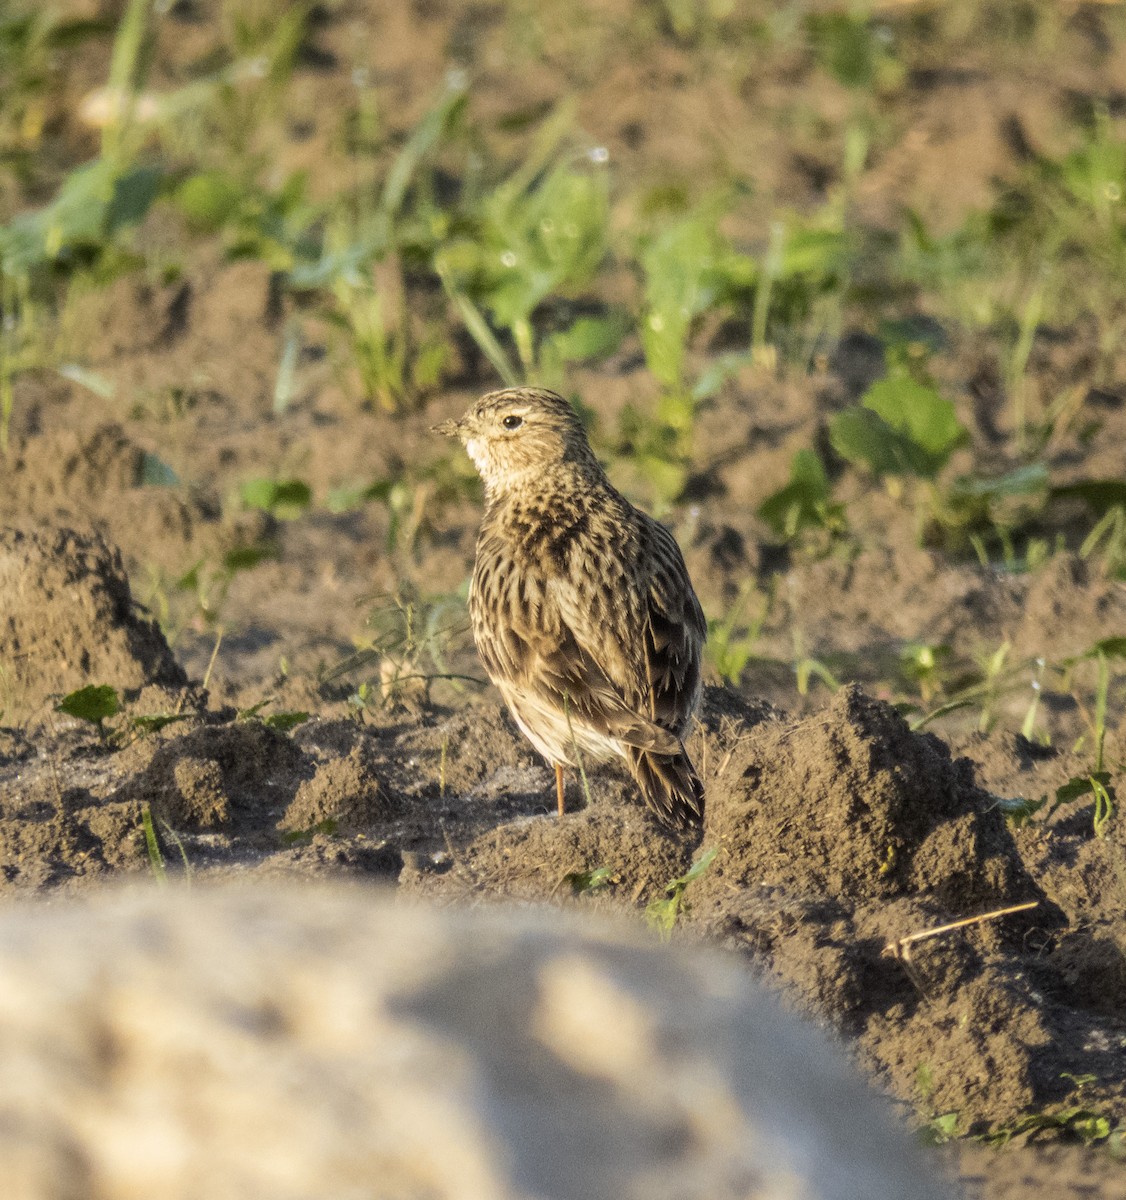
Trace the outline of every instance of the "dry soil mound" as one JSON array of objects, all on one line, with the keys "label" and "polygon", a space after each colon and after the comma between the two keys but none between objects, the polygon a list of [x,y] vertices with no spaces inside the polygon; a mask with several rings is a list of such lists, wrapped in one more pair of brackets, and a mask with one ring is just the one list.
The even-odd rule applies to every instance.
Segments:
[{"label": "dry soil mound", "polygon": [[108,684],[125,691],[136,691],[149,682],[177,686],[186,682],[155,622],[140,613],[133,600],[119,553],[96,534],[86,535],[69,529],[46,527],[35,529],[0,529],[0,596],[4,597],[0,620],[0,710],[9,724],[32,712],[53,695],[64,694],[90,683]]}]

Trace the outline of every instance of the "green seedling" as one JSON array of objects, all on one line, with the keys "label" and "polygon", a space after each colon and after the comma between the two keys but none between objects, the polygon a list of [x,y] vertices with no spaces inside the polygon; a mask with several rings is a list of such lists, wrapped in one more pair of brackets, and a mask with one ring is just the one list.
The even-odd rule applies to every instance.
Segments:
[{"label": "green seedling", "polygon": [[965,708],[981,708],[977,726],[980,732],[987,732],[993,725],[995,718],[995,707],[1002,698],[1027,687],[1027,673],[1034,660],[1025,660],[1015,663],[1010,663],[1011,644],[1007,639],[992,653],[977,657],[973,671],[963,677],[964,681],[941,703],[934,708],[913,718],[909,723],[912,730],[919,731],[940,717]]},{"label": "green seedling", "polygon": [[818,63],[846,87],[860,92],[888,86],[901,77],[902,69],[895,58],[886,38],[880,36],[873,18],[865,12],[828,11],[811,13],[807,21]]},{"label": "green seedling", "polygon": [[767,498],[759,507],[758,513],[780,539],[789,543],[807,541],[814,536],[832,540],[843,536],[848,529],[845,505],[832,501],[832,489],[820,457],[812,450],[799,450],[792,457],[790,482]]},{"label": "green seedling", "polygon": [[645,912],[647,923],[665,942],[669,939],[682,911],[688,907],[685,897],[686,890],[710,868],[718,853],[716,849],[704,851],[684,875],[669,882],[664,889],[666,896],[648,903]]},{"label": "green seedling", "polygon": [[104,722],[120,713],[121,706],[119,694],[111,685],[88,685],[64,696],[55,706],[55,711],[83,720],[95,726],[100,737],[108,737]]},{"label": "green seedling", "polygon": [[1091,558],[1100,550],[1105,572],[1109,578],[1126,582],[1126,506],[1118,505],[1111,509],[1098,521],[1080,547],[1079,556],[1085,559]]},{"label": "green seedling", "polygon": [[311,713],[304,711],[284,711],[263,715],[263,710],[273,703],[273,697],[267,698],[239,711],[236,717],[238,721],[254,721],[282,733],[287,733],[310,719]]},{"label": "green seedling", "polygon": [[[159,572],[151,585],[151,599],[156,600],[162,628],[170,644],[174,645],[184,627],[193,621],[211,627],[218,626],[230,587],[238,574],[277,558],[278,548],[272,541],[234,547],[225,553],[217,565],[201,558],[181,575],[167,583]],[[173,610],[182,607],[173,601],[176,594],[186,594],[192,598],[191,611],[176,617]]]},{"label": "green seedling", "polygon": [[708,621],[708,636],[705,646],[705,655],[720,677],[732,685],[737,686],[745,669],[756,656],[755,649],[770,610],[772,597],[768,595],[762,598],[761,610],[748,626],[743,624],[743,615],[750,599],[757,591],[755,582],[749,579],[741,588],[739,594],[721,619]]},{"label": "green seedling", "polygon": [[[1027,1114],[1012,1124],[990,1131],[978,1139],[995,1148],[1005,1147],[1013,1138],[1023,1136],[1033,1140],[1041,1132],[1056,1134],[1066,1133],[1089,1145],[1107,1142],[1116,1131],[1113,1118],[1081,1103],[1076,1103]],[[1074,1093],[1078,1096],[1097,1078],[1092,1075],[1073,1075],[1065,1073],[1060,1077],[1072,1081]]]},{"label": "green seedling", "polygon": [[335,836],[339,828],[339,822],[334,818],[329,817],[306,829],[285,831],[281,836],[281,843],[286,846],[308,845],[318,836]]},{"label": "green seedling", "polygon": [[[558,331],[551,342],[536,327],[536,314],[547,302],[578,297],[593,281],[608,252],[609,187],[604,149],[577,156],[563,147],[574,118],[571,105],[564,104],[542,125],[526,160],[491,192],[482,195],[466,217],[466,234],[449,239],[435,254],[432,263],[467,330],[505,382],[539,381],[546,365],[556,372],[569,355],[600,355],[612,349],[620,338],[621,325],[616,319],[575,331],[574,322]],[[518,369],[491,329],[506,330],[516,350]]]},{"label": "green seedling", "polygon": [[996,809],[1002,813],[1010,826],[1015,829],[1020,829],[1029,824],[1034,816],[1043,809],[1046,802],[1046,798],[1035,799],[994,797],[994,802],[990,807]]},{"label": "green seedling", "polygon": [[[141,809],[142,829],[151,871],[158,885],[163,886],[167,883],[167,868],[164,855],[156,829],[150,805],[146,802]],[[187,856],[186,850],[181,839],[165,820],[160,821],[165,836],[174,843],[180,854],[185,882],[191,884],[192,868]]]},{"label": "green seedling", "polygon": [[388,552],[406,567],[416,560],[418,551],[433,535],[434,525],[449,508],[476,499],[480,493],[480,481],[465,455],[448,455],[426,465],[404,464],[385,477],[361,485],[337,487],[327,496],[327,507],[334,512],[344,512],[370,502],[386,504],[389,516],[386,546]]},{"label": "green seedling", "polygon": [[826,663],[819,659],[806,654],[804,648],[804,638],[800,630],[795,630],[793,635],[794,651],[792,665],[795,675],[796,685],[799,695],[804,696],[808,695],[810,684],[814,678],[818,679],[831,691],[837,691],[842,686],[841,682]]},{"label": "green seedling", "polygon": [[282,520],[292,520],[302,515],[312,504],[312,490],[308,484],[298,479],[255,478],[243,482],[239,488],[239,500],[245,508],[254,508],[263,510]]},{"label": "green seedling", "polygon": [[468,684],[483,686],[483,680],[450,669],[448,656],[461,650],[468,638],[469,626],[464,595],[449,595],[427,598],[407,589],[381,599],[366,619],[370,635],[357,641],[357,650],[318,676],[322,687],[373,666],[373,675],[355,685],[347,700],[358,716],[371,707],[381,708],[396,703],[412,692],[428,693],[431,685],[441,680],[460,695]]},{"label": "green seedling", "polygon": [[837,414],[830,423],[830,441],[839,455],[881,479],[913,477],[933,480],[948,461],[954,450],[967,439],[967,431],[958,420],[953,405],[932,389],[907,377],[883,379],[872,386],[858,405]]},{"label": "green seedling", "polygon": [[[734,279],[749,288],[754,278],[754,264],[748,257],[737,255],[717,227],[731,200],[726,196],[716,196],[678,220],[663,224],[658,232],[641,242],[638,258],[644,281],[644,305],[641,315],[641,340],[648,368],[669,395],[687,394],[687,357],[691,333],[701,315],[728,301]],[[681,433],[692,414],[688,412],[681,417]]]},{"label": "green seedling", "polygon": [[132,732],[138,737],[147,736],[175,723],[188,719],[188,714],[174,713],[150,714],[130,717],[122,723],[107,726],[106,722],[122,713],[121,695],[111,685],[88,685],[63,697],[55,706],[55,711],[80,719],[94,725],[100,737],[107,742],[123,743],[128,733]]},{"label": "green seedling", "polygon": [[1126,637],[1112,637],[1097,642],[1083,654],[1065,662],[1064,666],[1067,676],[1078,663],[1093,661],[1096,667],[1096,678],[1093,713],[1090,719],[1090,733],[1094,746],[1093,768],[1090,772],[1073,777],[1056,790],[1053,807],[1089,795],[1094,799],[1093,828],[1096,836],[1103,837],[1116,811],[1117,801],[1116,791],[1105,760],[1105,747],[1108,703],[1111,679],[1111,661],[1126,659]]},{"label": "green seedling", "polygon": [[900,653],[900,665],[903,675],[918,688],[923,705],[929,705],[937,694],[941,693],[947,685],[952,649],[946,644],[933,645],[922,643],[911,643],[903,647]]},{"label": "green seedling", "polygon": [[577,896],[592,893],[611,884],[615,878],[614,868],[607,866],[600,866],[587,871],[577,871],[568,873],[564,878],[564,882],[570,885],[573,895]]},{"label": "green seedling", "polygon": [[917,1090],[921,1100],[926,1108],[931,1110],[932,1114],[918,1132],[918,1136],[924,1145],[932,1146],[943,1145],[957,1138],[961,1115],[956,1111],[941,1113],[934,1112],[931,1103],[935,1085],[932,1068],[926,1063],[920,1063],[916,1069],[915,1077]]},{"label": "green seedling", "polygon": [[142,826],[146,848],[151,870],[157,884],[164,886],[167,882],[167,870],[163,855],[155,829],[150,805],[146,803],[142,806],[141,813]]}]

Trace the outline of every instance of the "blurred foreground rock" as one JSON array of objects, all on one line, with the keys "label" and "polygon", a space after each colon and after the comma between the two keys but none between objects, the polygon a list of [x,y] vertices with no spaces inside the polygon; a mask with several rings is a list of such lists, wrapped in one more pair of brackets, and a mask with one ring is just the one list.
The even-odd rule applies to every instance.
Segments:
[{"label": "blurred foreground rock", "polygon": [[923,1200],[943,1194],[879,1102],[817,1033],[779,1011],[736,964],[717,955],[664,947],[610,925],[583,926],[553,911],[455,911],[405,907],[377,889],[227,887],[104,893],[82,904],[12,906],[0,912],[0,1193],[6,1200],[225,1197],[505,1200],[528,1197],[783,1200]]}]

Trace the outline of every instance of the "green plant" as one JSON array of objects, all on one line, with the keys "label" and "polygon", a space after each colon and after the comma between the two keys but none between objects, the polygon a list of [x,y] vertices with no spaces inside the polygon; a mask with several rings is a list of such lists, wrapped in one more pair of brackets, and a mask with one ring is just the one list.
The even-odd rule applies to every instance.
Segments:
[{"label": "green plant", "polygon": [[645,911],[647,923],[664,940],[668,940],[682,910],[688,907],[684,898],[686,890],[710,868],[718,853],[715,848],[703,852],[684,875],[670,881],[664,888],[666,895],[649,903]]},{"label": "green plant", "polygon": [[947,687],[952,650],[947,644],[913,643],[906,644],[900,651],[900,668],[906,679],[917,687],[923,704],[927,705]]},{"label": "green plant", "polygon": [[1096,668],[1093,712],[1090,718],[1090,735],[1094,744],[1093,766],[1089,772],[1072,777],[1056,790],[1052,808],[1090,794],[1093,798],[1093,828],[1096,836],[1103,837],[1116,811],[1117,797],[1111,774],[1106,766],[1105,751],[1108,700],[1111,680],[1111,660],[1126,658],[1126,637],[1114,637],[1098,641],[1084,653],[1064,662],[1065,676],[1070,677],[1072,670],[1081,663],[1093,662]]},{"label": "green plant", "polygon": [[[541,381],[546,365],[556,372],[569,357],[606,354],[621,339],[618,319],[587,320],[578,331],[574,319],[550,333],[537,329],[537,312],[548,302],[578,298],[596,276],[607,254],[609,195],[605,150],[598,148],[580,155],[565,148],[573,117],[571,105],[563,104],[542,124],[524,161],[498,185],[467,200],[453,234],[434,254],[432,263],[466,328],[506,384]],[[486,313],[494,325],[507,332],[515,348],[519,371],[491,329]]]},{"label": "green plant", "polygon": [[1001,698],[1026,686],[1026,675],[1031,661],[1009,663],[1011,644],[1006,638],[993,652],[976,656],[974,669],[964,673],[957,679],[956,690],[948,694],[947,699],[934,708],[912,719],[909,724],[913,730],[920,730],[936,719],[963,708],[978,707],[980,711],[978,726],[979,732],[987,732],[993,725],[995,718],[995,708]]},{"label": "green plant", "polygon": [[[171,580],[169,586],[162,573],[158,573],[151,586],[152,594],[163,614],[162,627],[170,644],[174,644],[183,628],[190,623],[211,627],[219,625],[229,589],[238,573],[254,569],[262,563],[276,558],[278,551],[275,543],[264,541],[234,547],[224,552],[218,562],[205,558],[198,559],[184,574]],[[174,594],[191,598],[191,608],[185,613],[181,606],[172,604]],[[182,611],[173,613],[174,607]]]},{"label": "green plant", "polygon": [[842,686],[841,682],[826,663],[820,659],[807,655],[804,651],[804,643],[800,631],[794,630],[794,648],[793,667],[798,695],[807,696],[811,681],[815,678],[820,680],[830,691],[837,691]]},{"label": "green plant", "polygon": [[319,676],[322,687],[375,665],[375,672],[355,685],[348,699],[358,716],[370,706],[381,708],[428,693],[433,684],[442,680],[456,692],[463,692],[465,683],[482,684],[480,678],[452,670],[448,659],[465,645],[469,630],[464,596],[450,595],[427,598],[404,586],[398,593],[380,598],[369,614],[367,624],[371,634],[357,641],[357,650]]},{"label": "green plant", "polygon": [[748,580],[740,589],[739,593],[722,618],[709,620],[705,656],[722,679],[737,687],[745,669],[756,656],[755,649],[770,610],[772,597],[768,595],[763,598],[760,612],[747,626],[742,623],[748,601],[758,591],[754,580]]},{"label": "green plant", "polygon": [[[1011,1124],[993,1129],[978,1139],[995,1148],[1005,1147],[1013,1138],[1022,1136],[1032,1138],[1042,1132],[1057,1133],[1064,1132],[1088,1144],[1106,1142],[1116,1130],[1113,1118],[1082,1103],[1073,1103],[1026,1114]],[[1077,1098],[1095,1080],[1095,1076],[1063,1074],[1062,1078],[1070,1080]]]},{"label": "green plant", "polygon": [[312,502],[312,490],[308,484],[298,479],[281,479],[260,477],[244,481],[238,491],[240,503],[246,508],[263,510],[282,520],[296,519],[308,509]]},{"label": "green plant", "polygon": [[901,479],[912,477],[933,480],[949,460],[954,450],[966,440],[967,432],[958,420],[952,403],[930,388],[906,376],[883,379],[871,387],[858,405],[836,414],[830,424],[830,440],[837,453],[855,465],[862,466],[880,479]]},{"label": "green plant", "polygon": [[[144,803],[141,809],[142,830],[151,871],[157,884],[161,886],[166,885],[168,873],[164,855],[157,832],[150,804]],[[180,855],[185,883],[191,885],[192,869],[186,850],[180,838],[166,821],[160,820],[165,836],[174,843]]]},{"label": "green plant", "polygon": [[334,512],[341,512],[372,502],[385,503],[389,515],[386,549],[404,569],[414,561],[419,550],[433,534],[434,524],[449,507],[476,500],[480,491],[479,478],[466,457],[459,455],[447,455],[423,466],[405,462],[385,476],[364,484],[344,485],[332,490],[327,497],[327,507]]},{"label": "green plant", "polygon": [[964,475],[944,483],[941,477],[955,451],[968,441],[968,432],[958,419],[953,404],[928,385],[902,372],[875,383],[858,404],[835,415],[830,423],[830,440],[838,455],[880,479],[895,496],[910,488],[914,495],[918,539],[956,549],[962,544],[975,545],[981,557],[988,558],[985,536],[1000,544],[1008,561],[1016,562],[1011,533],[1044,507],[1048,499],[1048,471],[1043,463],[1029,463],[997,476]]},{"label": "green plant", "polygon": [[941,1113],[934,1111],[931,1101],[935,1087],[935,1083],[932,1069],[928,1063],[919,1063],[915,1073],[916,1089],[925,1108],[931,1114],[919,1131],[919,1136],[924,1145],[933,1146],[944,1145],[957,1137],[961,1118],[957,1111],[949,1111]]},{"label": "green plant", "polygon": [[[68,275],[95,266],[109,274],[134,264],[124,245],[124,236],[141,221],[157,197],[164,178],[161,167],[137,162],[143,143],[133,123],[133,103],[146,71],[150,29],[149,0],[129,0],[115,37],[109,80],[109,91],[119,98],[103,126],[100,157],[71,170],[48,205],[20,214],[0,229],[0,453],[7,449],[14,399],[14,382],[20,374],[47,363],[38,329],[42,310],[60,303]],[[60,38],[81,37],[95,31],[93,23],[56,26],[47,18],[0,24],[0,46],[15,46],[32,55],[44,51]]]},{"label": "green plant", "polygon": [[116,690],[108,685],[88,685],[63,697],[55,706],[55,711],[75,717],[94,725],[101,737],[106,737],[106,732],[104,722],[118,714],[120,710],[120,698]]},{"label": "green plant", "polygon": [[564,878],[564,882],[569,883],[573,895],[577,896],[594,892],[613,883],[615,875],[614,868],[607,866],[601,866],[585,871],[576,871],[568,873]]},{"label": "green plant", "polygon": [[824,545],[843,536],[848,528],[845,506],[832,500],[832,489],[820,457],[812,450],[798,450],[791,459],[791,481],[772,494],[759,506],[758,514],[784,542]]},{"label": "green plant", "polygon": [[306,711],[285,710],[263,715],[263,710],[275,702],[273,696],[267,698],[237,712],[237,721],[255,721],[281,733],[287,733],[310,719],[311,714]]},{"label": "green plant", "polygon": [[167,871],[162,851],[156,834],[150,805],[146,803],[142,807],[141,812],[142,828],[151,871],[157,884],[162,886],[167,883]]},{"label": "green plant", "polygon": [[111,685],[86,685],[64,696],[55,706],[55,711],[77,718],[95,726],[99,736],[107,743],[122,744],[131,731],[137,737],[156,732],[169,725],[187,719],[186,715],[178,712],[129,716],[121,722],[109,725],[105,724],[122,713],[122,700],[117,690]]}]

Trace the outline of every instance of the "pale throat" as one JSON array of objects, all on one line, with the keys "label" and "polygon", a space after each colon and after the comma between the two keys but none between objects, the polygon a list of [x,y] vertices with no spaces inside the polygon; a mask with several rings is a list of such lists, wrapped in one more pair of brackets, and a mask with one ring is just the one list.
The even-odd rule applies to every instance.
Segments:
[{"label": "pale throat", "polygon": [[541,477],[544,465],[532,463],[517,467],[511,462],[498,462],[496,456],[489,453],[487,441],[481,438],[468,438],[465,443],[465,448],[484,484],[487,495],[495,495],[512,490],[519,490],[529,482]]}]

